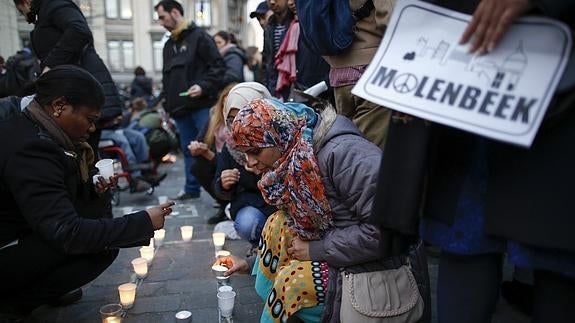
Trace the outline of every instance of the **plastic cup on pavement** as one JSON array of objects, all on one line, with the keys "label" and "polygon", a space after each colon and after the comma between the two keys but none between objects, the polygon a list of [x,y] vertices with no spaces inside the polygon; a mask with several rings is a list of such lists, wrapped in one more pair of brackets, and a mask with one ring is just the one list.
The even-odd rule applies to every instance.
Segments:
[{"label": "plastic cup on pavement", "polygon": [[220,311],[220,315],[223,317],[227,318],[232,316],[234,305],[235,298],[236,294],[234,291],[222,291],[224,292],[219,292],[217,293],[218,303],[218,307]]}]

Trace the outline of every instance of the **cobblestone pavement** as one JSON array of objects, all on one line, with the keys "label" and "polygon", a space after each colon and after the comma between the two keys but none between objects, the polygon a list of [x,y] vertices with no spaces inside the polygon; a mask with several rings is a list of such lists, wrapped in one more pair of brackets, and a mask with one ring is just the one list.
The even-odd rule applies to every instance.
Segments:
[{"label": "cobblestone pavement", "polygon": [[[83,322],[100,323],[99,309],[102,305],[119,302],[117,287],[125,282],[136,282],[138,286],[134,306],[126,312],[123,322],[146,323],[175,322],[174,316],[178,311],[187,310],[192,312],[194,323],[207,323],[218,322],[217,300],[216,296],[217,282],[211,271],[211,266],[214,259],[214,248],[211,236],[214,226],[207,224],[206,220],[217,212],[209,195],[203,192],[200,199],[190,200],[177,204],[172,215],[166,219],[164,244],[158,248],[146,278],[142,280],[137,280],[131,266],[131,260],[140,256],[137,248],[123,249],[114,263],[94,281],[83,287],[84,296],[77,303],[64,307],[42,307],[33,313],[34,322],[79,323]],[[137,210],[156,204],[159,196],[175,196],[184,182],[182,161],[180,157],[174,164],[163,164],[160,169],[167,172],[168,176],[152,194],[122,192],[119,206],[114,208],[114,216],[120,216],[130,208]],[[255,323],[259,321],[263,302],[256,294],[253,288],[253,279],[247,275],[231,276],[231,284],[237,293],[234,311],[234,323]],[[493,323],[527,323],[528,319],[512,309],[505,302],[500,302]],[[247,242],[239,240],[226,240],[225,249],[237,255],[244,255],[250,246]],[[194,225],[193,238],[191,242],[182,242],[179,227],[183,225]],[[430,257],[430,274],[433,287],[437,276],[437,260]]]}]

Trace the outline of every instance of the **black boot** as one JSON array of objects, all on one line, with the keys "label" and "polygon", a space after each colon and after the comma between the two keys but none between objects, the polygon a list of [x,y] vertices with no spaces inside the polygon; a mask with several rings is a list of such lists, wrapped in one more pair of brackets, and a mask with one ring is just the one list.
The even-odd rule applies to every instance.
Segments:
[{"label": "black boot", "polygon": [[216,224],[223,221],[226,221],[227,219],[225,212],[225,206],[221,206],[217,213],[217,214],[209,218],[207,222],[209,223],[207,224]]}]

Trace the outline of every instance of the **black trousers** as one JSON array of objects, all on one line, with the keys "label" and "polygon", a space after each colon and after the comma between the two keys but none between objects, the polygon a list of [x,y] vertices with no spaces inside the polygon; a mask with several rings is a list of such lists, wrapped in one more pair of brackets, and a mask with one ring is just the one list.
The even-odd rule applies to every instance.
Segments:
[{"label": "black trousers", "polygon": [[228,202],[217,198],[213,185],[216,173],[216,169],[214,164],[202,157],[195,157],[190,168],[190,171],[197,181],[211,197],[219,203],[223,210]]},{"label": "black trousers", "polygon": [[[437,290],[438,318],[438,323],[460,323],[463,319],[467,323],[481,323],[490,322],[498,300],[502,273],[502,266],[503,256],[497,253],[468,256],[470,255],[458,255],[442,252],[440,259]],[[572,312],[575,305],[575,280],[557,273],[541,270],[534,270],[533,302],[534,306],[533,323],[544,323],[548,322],[559,323],[575,322]]]},{"label": "black trousers", "polygon": [[67,255],[48,245],[46,241],[33,234],[19,240],[18,244],[0,250],[0,300],[3,304],[12,306],[19,311],[26,312],[44,304],[54,304],[59,297],[90,282],[100,275],[104,270],[110,266],[118,254],[118,250],[111,250],[98,253],[78,255]]}]

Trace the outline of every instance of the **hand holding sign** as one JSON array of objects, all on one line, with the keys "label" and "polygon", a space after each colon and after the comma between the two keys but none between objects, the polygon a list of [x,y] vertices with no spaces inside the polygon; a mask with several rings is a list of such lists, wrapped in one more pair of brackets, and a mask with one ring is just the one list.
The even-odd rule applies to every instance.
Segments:
[{"label": "hand holding sign", "polygon": [[[570,54],[572,40],[568,26],[558,21],[541,17],[517,17],[530,7],[528,0],[483,0],[473,17],[420,1],[404,0],[398,2],[377,53],[352,92],[367,100],[400,112],[484,136],[524,146],[530,146],[536,134],[560,79]],[[489,51],[487,55],[472,55],[469,51]],[[470,41],[472,45],[462,45],[460,41]]]},{"label": "hand holding sign", "polygon": [[465,44],[473,37],[472,45],[470,49],[470,53],[474,53],[485,54],[492,51],[499,42],[512,23],[521,15],[534,6],[529,0],[482,0],[473,14],[473,18],[460,39],[460,44]]}]

